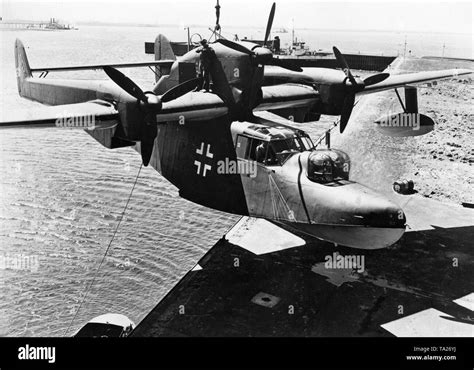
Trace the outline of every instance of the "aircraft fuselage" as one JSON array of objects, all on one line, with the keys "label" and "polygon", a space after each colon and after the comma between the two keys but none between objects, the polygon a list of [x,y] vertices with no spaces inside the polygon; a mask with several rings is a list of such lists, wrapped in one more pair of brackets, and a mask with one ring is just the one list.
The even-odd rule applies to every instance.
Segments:
[{"label": "aircraft fuselage", "polygon": [[[405,215],[401,209],[383,196],[364,186],[349,180],[350,161],[347,156],[336,151],[316,150],[306,134],[285,124],[289,122],[273,114],[264,112],[256,115],[254,122],[231,121],[224,117],[206,122],[189,122],[182,125],[177,122],[169,122],[158,126],[158,134],[150,164],[178,188],[181,196],[196,203],[226,212],[267,219],[313,236],[339,244],[358,248],[371,249],[386,247],[396,242],[405,231]],[[269,162],[268,158],[258,158],[256,152],[258,145],[273,144],[282,149],[285,140],[299,143],[275,155],[280,157]],[[327,162],[318,178],[311,175],[313,161],[318,165],[321,159]]]}]

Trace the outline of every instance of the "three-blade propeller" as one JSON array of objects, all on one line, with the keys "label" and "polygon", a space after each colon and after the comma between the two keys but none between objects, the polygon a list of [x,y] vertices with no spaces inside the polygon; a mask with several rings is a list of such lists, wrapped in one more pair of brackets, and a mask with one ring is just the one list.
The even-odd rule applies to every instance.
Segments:
[{"label": "three-blade propeller", "polygon": [[135,84],[132,80],[116,69],[109,66],[104,66],[104,71],[109,77],[113,81],[125,91],[132,96],[146,104],[148,103],[148,98],[138,85]]},{"label": "three-blade propeller", "polygon": [[353,76],[345,58],[336,46],[332,48],[336,59],[346,75],[347,78],[350,82],[350,86],[344,80],[344,85],[346,89],[346,93],[343,104],[340,121],[340,132],[343,133],[346,127],[351,115],[354,106],[356,93],[362,91],[367,86],[373,85],[382,82],[390,76],[388,73],[381,73],[369,76],[363,80],[357,79]]},{"label": "three-blade propeller", "polygon": [[[279,66],[286,69],[297,72],[302,72],[302,68],[295,65],[292,61],[281,59],[274,57],[270,49],[267,48],[267,43],[269,39],[275,14],[276,4],[273,3],[267,22],[265,33],[265,37],[262,46],[248,46],[244,43],[238,43],[224,39],[218,39],[216,42],[238,52],[248,55],[251,59],[251,63],[254,67],[247,86],[243,90],[239,104],[242,109],[233,109],[233,111],[241,111],[240,118],[247,116],[252,115],[252,109],[258,105],[258,101],[262,94],[261,88],[263,83],[264,75],[264,65],[271,65]],[[225,99],[228,101],[233,99]],[[212,75],[214,84],[214,77]]]},{"label": "three-blade propeller", "polygon": [[126,92],[141,102],[140,107],[144,115],[144,123],[141,127],[140,133],[141,151],[142,159],[144,166],[148,165],[152,154],[154,143],[157,133],[157,127],[156,114],[161,110],[163,102],[168,102],[178,98],[187,93],[195,89],[201,83],[199,78],[190,80],[172,88],[160,97],[151,92],[145,92],[129,78],[115,68],[106,65],[103,69],[108,76],[113,81]]},{"label": "three-blade propeller", "polygon": [[218,39],[216,42],[220,43],[234,50],[248,55],[252,57],[256,64],[277,66],[296,72],[303,72],[302,68],[296,65],[292,61],[275,57],[273,55],[269,49],[262,47],[257,47],[250,49],[243,45],[229,40],[222,39]]},{"label": "three-blade propeller", "polygon": [[267,47],[267,43],[270,35],[276,8],[276,4],[273,3],[268,19],[265,34],[265,36],[262,47],[255,47],[250,49],[244,45],[225,39],[219,39],[215,41],[225,46],[234,50],[251,56],[256,65],[272,65],[281,67],[296,72],[301,72],[302,68],[287,60],[274,57],[270,50]]}]

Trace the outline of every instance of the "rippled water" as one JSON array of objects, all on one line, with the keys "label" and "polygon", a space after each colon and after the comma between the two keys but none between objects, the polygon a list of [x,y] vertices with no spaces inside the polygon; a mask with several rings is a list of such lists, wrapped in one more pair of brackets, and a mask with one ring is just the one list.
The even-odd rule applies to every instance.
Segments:
[{"label": "rippled water", "polygon": [[[62,336],[80,304],[111,238],[134,182],[141,160],[131,148],[107,150],[82,131],[50,129],[11,129],[0,131],[0,258],[26,261],[19,268],[0,268],[0,335],[15,336]],[[69,336],[91,318],[106,312],[124,313],[136,322],[140,321],[159,300],[236,221],[239,217],[214,211],[191,203],[178,197],[177,190],[151,168],[143,168],[125,216],[95,282],[69,331]],[[145,55],[143,42],[153,40],[159,29],[124,27],[82,27],[79,31],[58,32],[14,31],[0,31],[1,45],[1,75],[0,110],[23,109],[38,105],[19,98],[16,88],[13,52],[14,41],[17,36],[24,41],[31,66],[72,65],[86,63],[151,60],[153,56]],[[154,77],[147,68],[122,70],[145,87],[150,86]],[[354,50],[344,46],[361,37],[347,33],[333,33],[334,42],[348,52]],[[329,34],[316,34],[312,43],[308,31],[302,33],[310,44],[320,48],[332,45]],[[67,73],[68,78],[107,78],[102,71]],[[373,51],[380,51],[381,39],[387,41],[387,35],[374,35],[364,45]],[[401,36],[393,34],[384,52],[393,52]],[[175,28],[164,31],[174,40],[182,40],[182,29]],[[54,78],[66,76],[58,73],[47,78]],[[260,32],[254,31],[251,36],[258,37]]]},{"label": "rippled water", "polygon": [[[32,336],[63,335],[79,305],[113,234],[132,187],[141,162],[139,155],[130,148],[114,150],[105,149],[83,131],[48,129],[13,129],[0,131],[0,258],[26,261],[18,268],[0,268],[0,335],[15,336]],[[177,190],[152,168],[143,168],[125,216],[94,284],[69,331],[70,335],[92,317],[108,312],[124,313],[137,323],[158,301],[198,260],[225,232],[239,218],[199,206],[178,197]],[[143,54],[143,41],[154,38],[156,32],[150,29],[131,29],[130,35],[125,39],[126,28],[104,30],[96,26],[72,32],[2,32],[2,76],[1,109],[19,109],[37,105],[17,97],[14,69],[13,46],[16,37],[20,37],[29,48],[27,52],[32,66],[81,64],[87,62],[151,59]],[[148,69],[126,70],[126,74],[145,85],[154,77]],[[98,78],[105,78],[102,72],[73,73],[77,77],[92,75]]]}]

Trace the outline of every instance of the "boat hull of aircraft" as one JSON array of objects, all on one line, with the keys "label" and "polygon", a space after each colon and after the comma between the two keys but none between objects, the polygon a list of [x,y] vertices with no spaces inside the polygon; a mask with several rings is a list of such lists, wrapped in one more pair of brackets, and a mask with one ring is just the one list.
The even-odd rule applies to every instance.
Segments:
[{"label": "boat hull of aircraft", "polygon": [[291,231],[299,232],[318,239],[334,243],[334,244],[349,247],[360,249],[380,249],[388,247],[396,243],[402,237],[405,232],[405,227],[375,227],[355,225],[330,225],[318,224],[296,223],[277,223],[281,226]]}]

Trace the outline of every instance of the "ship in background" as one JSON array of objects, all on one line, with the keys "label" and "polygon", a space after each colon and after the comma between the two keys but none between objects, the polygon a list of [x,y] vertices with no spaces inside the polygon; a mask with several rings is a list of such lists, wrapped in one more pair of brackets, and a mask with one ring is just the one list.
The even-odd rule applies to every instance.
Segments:
[{"label": "ship in background", "polygon": [[[282,27],[279,31],[283,30],[286,32],[274,32],[275,36],[269,46],[272,53],[282,59],[289,59],[296,65],[300,67],[312,67],[329,68],[338,69],[339,65],[332,51],[320,49],[314,50],[309,47],[304,40],[297,38],[294,27],[291,30],[292,35],[290,44],[282,45],[279,34],[289,32]],[[369,71],[382,71],[396,59],[397,55],[383,55],[363,54],[359,53],[343,54],[346,59],[353,69]],[[199,42],[202,38],[198,33],[191,34],[190,28],[186,26],[187,34],[187,41],[170,42],[172,50],[176,56],[181,56],[185,54],[189,51],[199,46]],[[264,41],[262,40],[244,37],[240,38],[236,33],[233,38],[234,41],[246,41],[260,45],[263,45]],[[145,54],[155,54],[154,46],[155,42],[145,42]]]},{"label": "ship in background", "polygon": [[59,20],[55,18],[50,18],[49,21],[20,20],[4,20],[0,16],[0,29],[31,30],[47,31],[68,30],[77,30],[78,28],[71,24],[64,23]]}]

